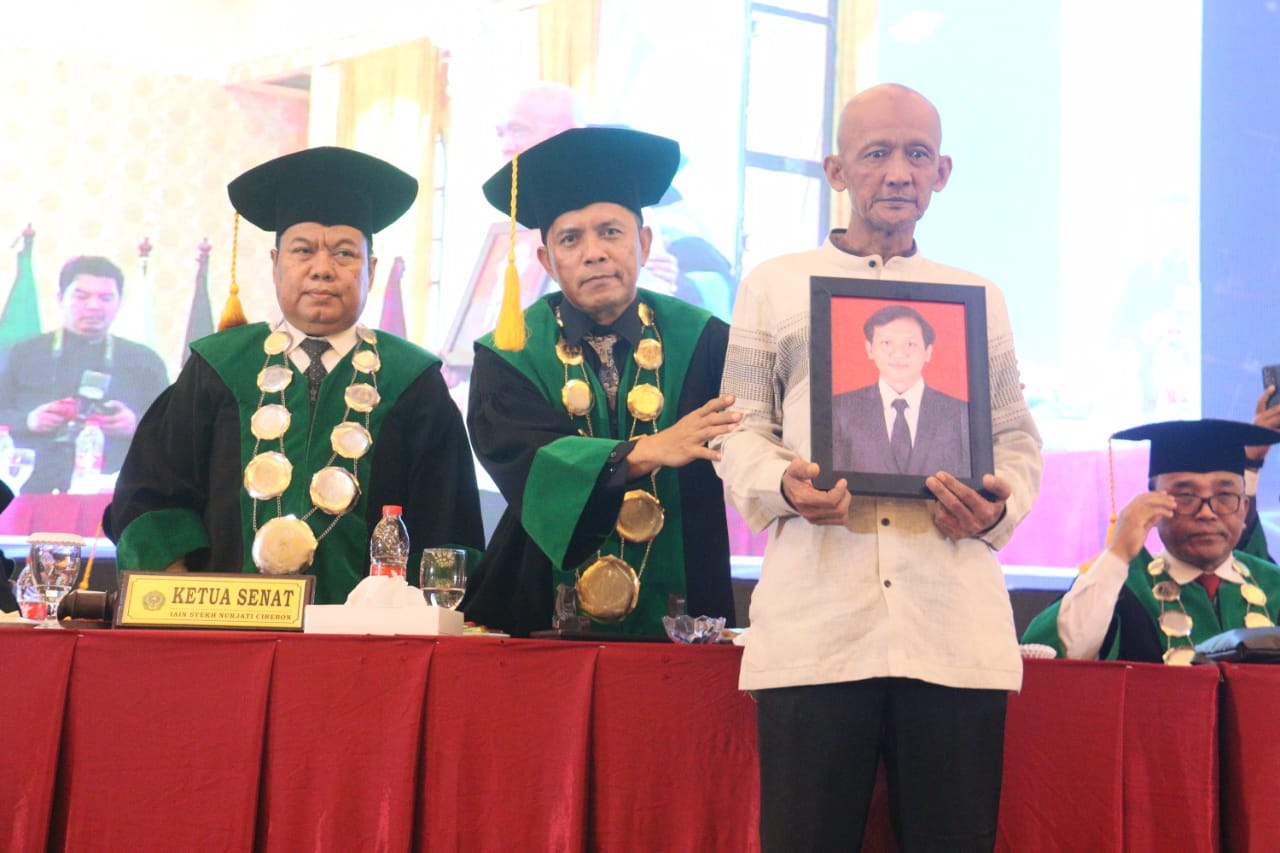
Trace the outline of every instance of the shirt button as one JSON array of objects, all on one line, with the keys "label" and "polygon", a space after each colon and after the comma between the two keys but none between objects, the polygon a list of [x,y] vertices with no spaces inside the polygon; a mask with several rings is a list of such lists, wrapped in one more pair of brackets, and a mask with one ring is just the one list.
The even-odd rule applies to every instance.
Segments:
[{"label": "shirt button", "polygon": [[871,268],[875,268],[877,266],[877,262],[874,260],[869,260],[869,265]]},{"label": "shirt button", "polygon": [[883,584],[885,588],[890,588],[891,586],[891,581],[887,579],[883,581]]},{"label": "shirt button", "polygon": [[880,522],[882,526],[889,526],[890,524],[890,519],[886,517],[881,519]]}]

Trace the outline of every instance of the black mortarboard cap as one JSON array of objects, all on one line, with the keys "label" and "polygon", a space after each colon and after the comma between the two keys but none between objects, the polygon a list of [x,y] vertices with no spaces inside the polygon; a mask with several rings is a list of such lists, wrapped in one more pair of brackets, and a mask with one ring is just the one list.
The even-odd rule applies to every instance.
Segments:
[{"label": "black mortarboard cap", "polygon": [[411,206],[417,195],[418,183],[412,176],[380,159],[357,151],[336,147],[317,147],[282,156],[248,170],[228,184],[228,194],[235,210],[248,221],[266,231],[279,233],[300,222],[315,222],[325,225],[347,225],[358,229],[369,237],[394,222]]},{"label": "black mortarboard cap", "polygon": [[1243,474],[1246,462],[1245,447],[1280,443],[1280,432],[1246,423],[1212,419],[1157,422],[1116,432],[1112,438],[1135,441],[1150,440],[1149,477],[1171,472],[1203,473],[1221,471]]},{"label": "black mortarboard cap", "polygon": [[[630,129],[611,127],[587,127],[567,130],[532,147],[518,156],[516,163],[517,202],[515,216],[520,225],[545,231],[561,214],[601,202],[616,203],[637,213],[644,207],[656,204],[670,185],[680,163],[680,146],[672,139]],[[512,164],[508,163],[483,184],[484,197],[498,210],[508,214],[512,207]]]}]

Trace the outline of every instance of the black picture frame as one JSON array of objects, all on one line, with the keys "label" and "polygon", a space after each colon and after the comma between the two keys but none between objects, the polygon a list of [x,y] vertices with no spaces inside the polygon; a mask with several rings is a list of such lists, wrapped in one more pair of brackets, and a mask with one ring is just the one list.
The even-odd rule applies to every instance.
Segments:
[{"label": "black picture frame", "polygon": [[[810,282],[811,456],[821,469],[815,485],[826,490],[843,477],[853,493],[902,498],[932,498],[924,479],[942,469],[976,490],[981,490],[983,474],[993,473],[993,458],[985,288],[970,285],[814,276]],[[928,399],[922,398],[918,418],[930,417],[928,427],[918,426],[905,474],[891,454],[884,406],[876,386],[880,373],[867,385],[844,390],[854,372],[876,371],[871,364],[863,324],[888,303],[912,310],[916,316],[940,318],[942,323],[925,320],[928,326],[940,325],[954,339],[963,328],[963,348],[952,339],[935,365],[923,372]],[[948,376],[953,390],[958,389],[963,376],[963,398],[931,387],[930,375]],[[954,461],[926,471],[925,466],[943,459]],[[944,339],[935,329],[935,346]]]}]

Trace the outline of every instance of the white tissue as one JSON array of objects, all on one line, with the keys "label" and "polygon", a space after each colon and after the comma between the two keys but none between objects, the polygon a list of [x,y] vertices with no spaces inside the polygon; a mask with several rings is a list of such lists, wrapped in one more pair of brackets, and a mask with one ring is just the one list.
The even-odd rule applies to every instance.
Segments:
[{"label": "white tissue", "polygon": [[425,607],[427,603],[421,589],[408,585],[404,577],[370,576],[363,579],[349,594],[346,602],[347,606],[378,608]]}]

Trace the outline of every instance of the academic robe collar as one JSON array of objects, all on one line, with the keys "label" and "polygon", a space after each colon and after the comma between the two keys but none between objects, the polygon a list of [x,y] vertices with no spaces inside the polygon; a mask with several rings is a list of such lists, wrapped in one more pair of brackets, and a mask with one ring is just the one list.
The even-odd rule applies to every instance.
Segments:
[{"label": "academic robe collar", "polygon": [[[1180,585],[1195,582],[1202,573],[1201,569],[1183,562],[1166,550],[1161,555],[1168,563],[1167,572],[1173,580]],[[1215,569],[1213,573],[1223,580],[1233,584],[1239,585],[1244,582],[1244,578],[1234,567],[1234,554],[1229,554]]]},{"label": "academic robe collar", "polygon": [[[354,324],[346,329],[323,337],[330,343],[332,350],[336,355],[333,359],[334,363],[341,360],[356,344],[358,335]],[[307,335],[287,320],[282,318],[279,322],[281,327],[287,330],[291,336],[293,345],[289,351],[291,355],[299,347],[300,343]]]},{"label": "academic robe collar", "polygon": [[569,300],[562,297],[558,307],[566,341],[572,344],[580,343],[585,335],[601,335],[614,332],[634,346],[641,340],[643,332],[643,324],[640,319],[638,309],[640,300],[638,295],[611,326],[599,326],[589,317],[571,304]]}]

